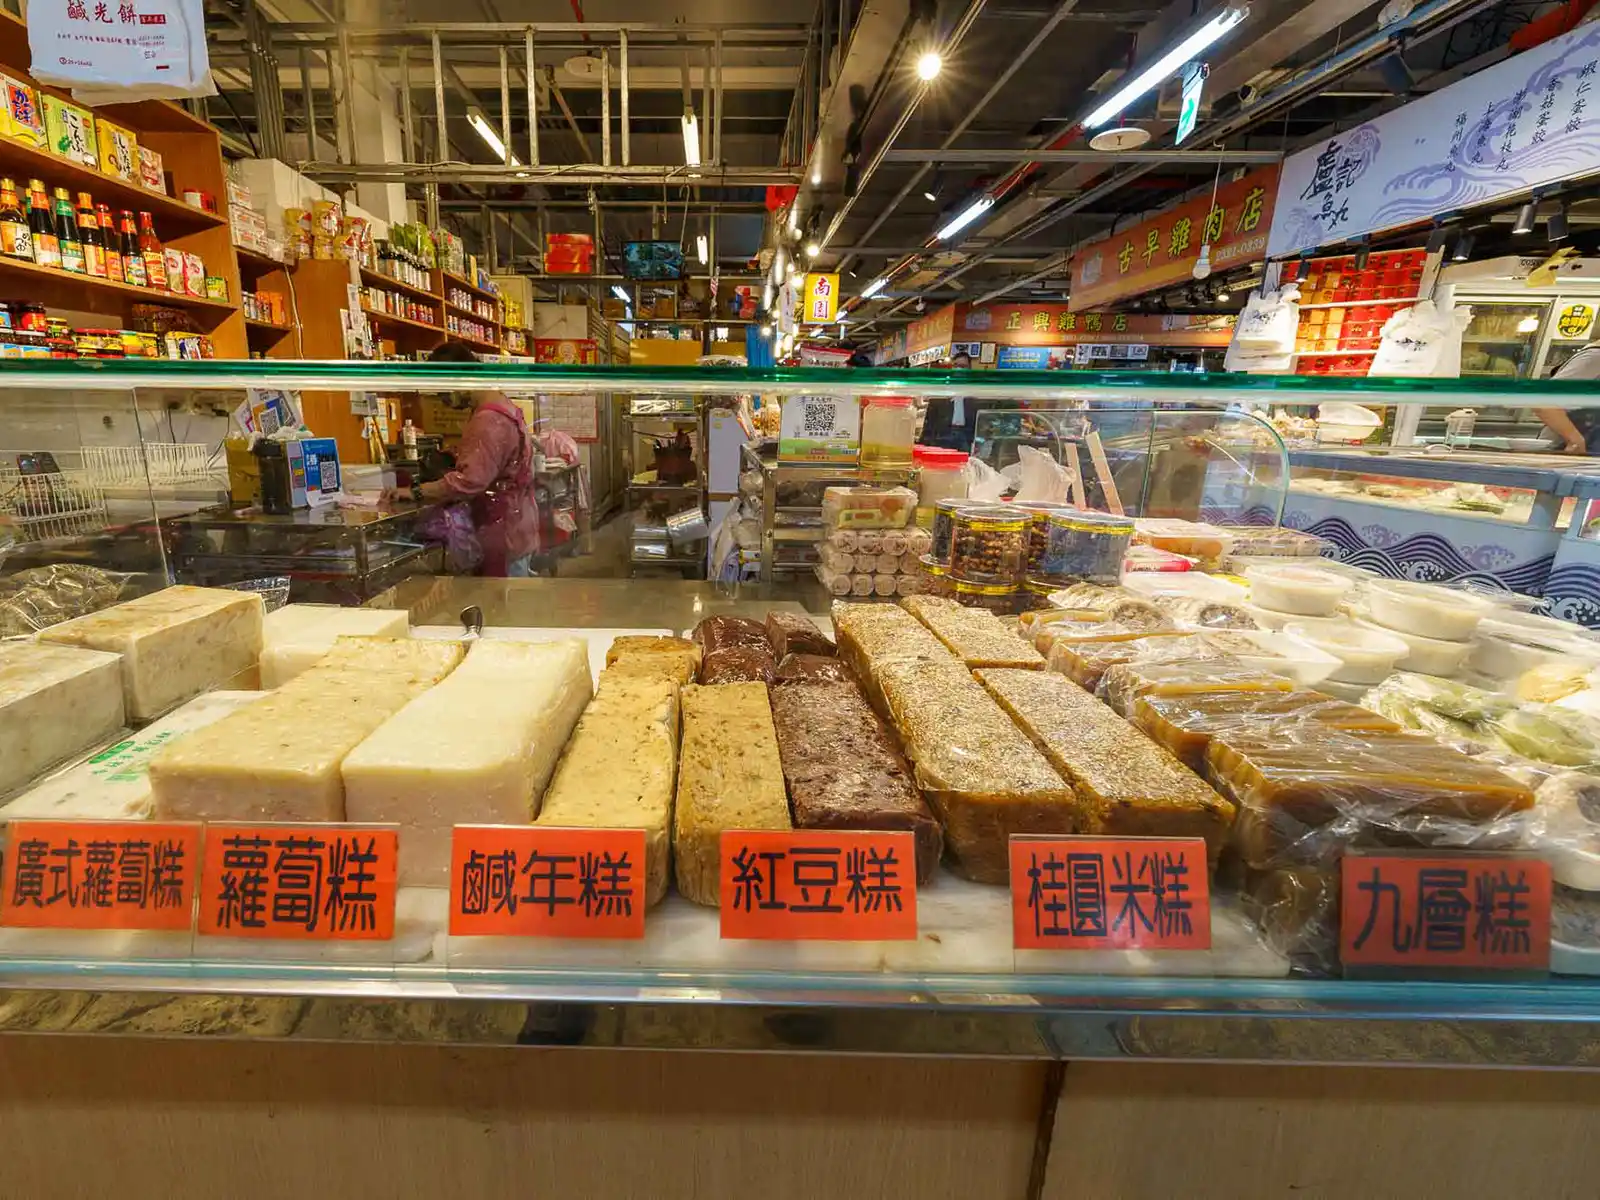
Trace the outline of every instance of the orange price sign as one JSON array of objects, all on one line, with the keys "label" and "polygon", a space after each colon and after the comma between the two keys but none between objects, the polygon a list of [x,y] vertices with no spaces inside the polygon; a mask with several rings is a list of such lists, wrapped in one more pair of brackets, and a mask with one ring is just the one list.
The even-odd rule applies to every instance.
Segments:
[{"label": "orange price sign", "polygon": [[205,827],[199,926],[201,935],[273,939],[381,941],[394,937],[398,838],[393,829],[306,824],[292,825],[209,824]]},{"label": "orange price sign", "polygon": [[1211,944],[1211,917],[1207,855],[1203,838],[1017,837],[1009,843],[1014,948],[1064,950],[1207,950]]},{"label": "orange price sign", "polygon": [[720,839],[720,935],[726,939],[875,941],[916,939],[917,933],[914,835],[909,832],[728,831]]},{"label": "orange price sign", "polygon": [[200,848],[200,825],[192,823],[18,821],[9,825],[9,844],[0,878],[0,925],[30,928],[187,931],[191,928]]},{"label": "orange price sign", "polygon": [[631,939],[643,938],[646,906],[645,833],[642,829],[599,829],[520,826],[456,826],[453,831],[449,931],[452,936],[503,936]]},{"label": "orange price sign", "polygon": [[1340,949],[1343,967],[1449,969],[1476,971],[1547,971],[1550,953],[1552,878],[1549,864],[1533,858],[1499,854],[1437,854],[1427,855],[1391,854],[1346,854],[1341,865]]}]

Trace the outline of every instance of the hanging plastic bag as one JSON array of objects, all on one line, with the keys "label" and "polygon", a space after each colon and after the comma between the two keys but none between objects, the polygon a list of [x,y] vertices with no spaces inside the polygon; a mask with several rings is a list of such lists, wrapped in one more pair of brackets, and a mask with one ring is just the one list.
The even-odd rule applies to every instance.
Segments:
[{"label": "hanging plastic bag", "polygon": [[1447,343],[1453,337],[1454,319],[1439,313],[1431,300],[1423,300],[1391,316],[1383,327],[1381,344],[1367,373],[1371,376],[1429,377],[1439,374],[1443,365]]},{"label": "hanging plastic bag", "polygon": [[33,75],[39,82],[72,88],[75,100],[90,106],[152,98],[173,99],[217,94],[210,73],[203,0],[34,0],[28,5],[27,25]]},{"label": "hanging plastic bag", "polygon": [[416,524],[416,535],[423,541],[440,544],[444,547],[446,571],[455,574],[469,574],[482,564],[484,556],[468,504],[459,501],[430,510],[423,514]]},{"label": "hanging plastic bag", "polygon": [[1048,503],[1067,503],[1072,473],[1046,452],[1032,447],[1019,447],[1020,467],[1020,486],[1014,498],[1017,502]]},{"label": "hanging plastic bag", "polygon": [[987,502],[996,502],[1001,500],[1012,484],[1007,478],[976,456],[969,456],[965,469],[968,483],[967,493],[969,499]]},{"label": "hanging plastic bag", "polygon": [[1456,305],[1446,313],[1445,339],[1436,373],[1438,377],[1457,378],[1461,375],[1462,346],[1465,332],[1472,319],[1472,308],[1466,305]]},{"label": "hanging plastic bag", "polygon": [[1232,344],[1242,350],[1258,354],[1286,355],[1293,351],[1298,321],[1298,289],[1291,285],[1269,297],[1263,297],[1259,290],[1253,290],[1236,324]]}]

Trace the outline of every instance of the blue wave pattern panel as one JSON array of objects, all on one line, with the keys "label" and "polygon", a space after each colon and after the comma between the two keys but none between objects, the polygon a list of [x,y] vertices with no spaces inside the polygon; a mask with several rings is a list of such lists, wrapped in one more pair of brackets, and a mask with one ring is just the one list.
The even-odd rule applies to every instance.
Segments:
[{"label": "blue wave pattern panel", "polygon": [[1556,567],[1551,571],[1543,592],[1548,601],[1551,615],[1580,624],[1588,628],[1600,628],[1600,568],[1582,563],[1568,563]]},{"label": "blue wave pattern panel", "polygon": [[1383,525],[1367,525],[1360,531],[1340,517],[1326,517],[1312,522],[1304,513],[1285,513],[1285,525],[1319,536],[1331,544],[1326,556],[1394,578],[1433,583],[1476,581],[1535,596],[1543,595],[1554,564],[1553,553],[1519,561],[1511,549],[1493,544],[1476,547],[1470,560],[1456,545],[1432,532],[1401,535]]}]

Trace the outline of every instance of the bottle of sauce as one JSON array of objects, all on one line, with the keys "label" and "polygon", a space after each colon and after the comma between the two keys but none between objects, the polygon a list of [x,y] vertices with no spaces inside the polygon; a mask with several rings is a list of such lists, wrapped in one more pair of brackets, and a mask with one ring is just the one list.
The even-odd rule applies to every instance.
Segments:
[{"label": "bottle of sauce", "polygon": [[66,188],[58,187],[55,191],[55,224],[63,269],[70,273],[86,274],[85,257],[70,196]]},{"label": "bottle of sauce", "polygon": [[170,288],[162,245],[154,231],[152,214],[148,212],[139,212],[138,247],[143,259],[148,287],[164,291]]},{"label": "bottle of sauce", "polygon": [[32,179],[29,185],[29,222],[36,262],[39,266],[60,269],[62,265],[60,245],[48,196],[41,180]]},{"label": "bottle of sauce", "polygon": [[120,245],[120,236],[109,206],[105,204],[97,204],[96,209],[96,219],[100,234],[107,278],[113,282],[122,283],[128,282],[125,275]]},{"label": "bottle of sauce", "polygon": [[107,269],[101,230],[91,197],[88,192],[79,192],[78,197],[78,206],[76,218],[87,275],[102,279],[107,277]]},{"label": "bottle of sauce", "polygon": [[0,181],[0,254],[30,262],[34,261],[31,230],[19,199],[14,181],[7,178]]},{"label": "bottle of sauce", "polygon": [[119,226],[119,250],[121,254],[125,281],[132,286],[149,287],[150,283],[144,259],[141,253],[134,223],[132,211],[124,210],[120,213]]}]

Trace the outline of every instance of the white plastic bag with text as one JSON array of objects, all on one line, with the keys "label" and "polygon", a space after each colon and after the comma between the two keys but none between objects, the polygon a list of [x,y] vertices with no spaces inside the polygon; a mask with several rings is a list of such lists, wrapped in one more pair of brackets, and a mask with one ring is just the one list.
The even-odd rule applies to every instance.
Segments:
[{"label": "white plastic bag with text", "polygon": [[30,0],[27,16],[33,76],[42,83],[73,88],[74,98],[88,105],[125,102],[147,98],[177,98],[214,94],[205,35],[203,0]]}]

